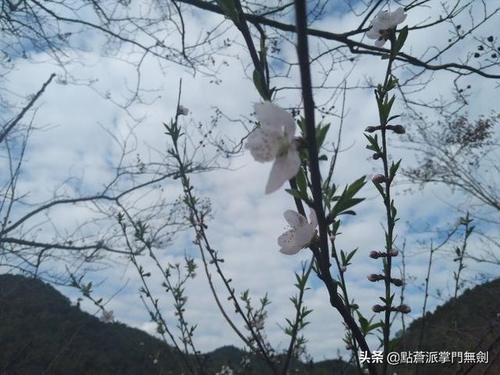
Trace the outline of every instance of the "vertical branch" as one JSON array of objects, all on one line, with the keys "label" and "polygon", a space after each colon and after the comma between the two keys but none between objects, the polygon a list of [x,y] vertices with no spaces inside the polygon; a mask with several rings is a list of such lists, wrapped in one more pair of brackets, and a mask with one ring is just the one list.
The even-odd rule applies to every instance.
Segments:
[{"label": "vertical branch", "polygon": [[[388,122],[387,118],[383,118],[380,112],[380,120],[382,144],[382,160],[385,179],[384,202],[386,213],[387,222],[386,243],[386,256],[384,260],[385,306],[386,304],[383,332],[383,346],[385,354],[389,348],[390,332],[390,323],[392,304],[391,292],[392,252],[394,237],[395,218],[393,214],[391,195],[391,174],[389,168],[389,156],[388,152],[386,127]],[[388,96],[386,89],[388,83],[391,76],[392,64],[394,60],[394,36],[391,39],[391,51],[390,55],[383,87],[384,92],[379,97],[380,102],[379,109],[383,102]],[[386,375],[388,363],[384,359],[382,374]]]},{"label": "vertical branch", "polygon": [[472,221],[469,217],[469,213],[467,213],[465,218],[461,219],[461,223],[464,227],[464,235],[461,248],[457,248],[456,251],[457,258],[454,259],[459,263],[457,272],[454,273],[455,283],[454,295],[453,299],[456,300],[458,295],[458,292],[460,288],[460,277],[461,273],[465,267],[464,264],[464,258],[467,246],[468,238],[474,229],[474,226],[469,226]]},{"label": "vertical branch", "polygon": [[[337,292],[337,285],[331,276],[327,232],[328,229],[323,207],[323,202],[321,182],[321,175],[319,167],[318,149],[316,140],[315,127],[315,107],[313,97],[310,67],[308,42],[307,37],[307,21],[306,0],[295,0],[296,20],[297,42],[297,52],[301,77],[302,95],[304,106],[304,112],[307,144],[309,157],[309,165],[311,176],[311,185],[314,203],[314,207],[318,221],[319,231],[319,248],[312,246],[311,247],[315,256],[318,261],[320,276],[327,288],[332,306],[336,308],[342,316],[346,324],[352,331],[355,338],[358,342],[361,349],[369,353],[369,348],[364,337],[349,311],[342,301]],[[370,374],[376,374],[376,370],[372,363],[368,364]]]},{"label": "vertical branch", "polygon": [[289,345],[286,354],[285,362],[281,372],[285,375],[289,372],[288,371],[294,350],[296,347],[297,337],[300,330],[305,327],[304,319],[312,310],[307,309],[303,304],[306,285],[314,264],[314,257],[310,262],[306,269],[305,263],[303,266],[302,273],[300,277],[296,273],[297,283],[296,285],[299,290],[299,295],[291,298],[292,302],[294,303],[296,311],[295,319],[291,328]]},{"label": "vertical branch", "polygon": [[38,92],[34,95],[29,102],[21,111],[11,122],[6,125],[0,134],[0,144],[8,134],[24,116],[26,113],[35,103],[41,96],[43,94],[47,87],[52,81],[55,76],[55,73],[52,73],[49,78],[42,86]]},{"label": "vertical branch", "polygon": [[[402,265],[401,274],[401,280],[403,280],[403,283],[401,287],[400,301],[400,305],[403,305],[405,300],[406,280],[406,239],[405,239],[402,246],[401,251],[401,255],[402,259],[401,261]],[[403,336],[405,335],[406,329],[405,314],[401,314],[401,320]]]},{"label": "vertical branch", "polygon": [[329,187],[331,182],[340,150],[341,141],[342,133],[344,122],[346,116],[345,111],[347,84],[347,80],[344,80],[344,85],[342,95],[342,104],[340,118],[339,129],[337,133],[337,141],[334,147],[334,151],[333,156],[330,163],[328,174],[326,178],[324,186]]},{"label": "vertical branch", "polygon": [[[236,26],[240,31],[244,39],[251,57],[256,73],[257,71],[258,79],[265,84],[260,88],[264,91],[262,92],[259,91],[263,97],[264,101],[265,100],[271,101],[271,94],[269,86],[269,78],[267,74],[266,62],[259,58],[259,56],[246,21],[244,15],[240,0],[234,0],[238,16],[237,19],[233,20]],[[259,28],[259,32],[264,35],[262,28]]]},{"label": "vertical branch", "polygon": [[322,201],[321,175],[319,167],[318,150],[315,131],[315,108],[312,90],[307,33],[307,16],[305,0],[297,0],[296,4],[297,50],[300,71],[306,132],[306,139],[308,147],[309,161],[309,166],[311,174],[311,181],[314,207],[318,220],[320,239],[320,254],[323,271],[329,272],[330,263],[328,252],[327,227]]},{"label": "vertical branch", "polygon": [[[179,180],[183,188],[184,197],[183,202],[189,210],[189,220],[195,232],[196,238],[194,243],[199,249],[210,289],[219,310],[227,322],[233,330],[251,350],[260,355],[266,363],[273,374],[277,374],[278,372],[271,356],[260,335],[256,331],[251,322],[245,314],[244,310],[238,301],[235,289],[230,285],[231,280],[226,277],[221,269],[220,262],[217,252],[211,245],[206,232],[207,226],[205,222],[205,214],[198,209],[198,199],[193,192],[194,188],[190,181],[188,174],[189,172],[188,166],[190,162],[186,160],[186,149],[179,146],[179,139],[184,135],[181,130],[178,124],[179,111],[177,111],[175,119],[169,124],[164,124],[166,130],[166,134],[172,139],[172,147],[167,151],[170,156],[172,156],[177,164]],[[256,347],[240,332],[225,310],[216,291],[208,266],[209,263],[213,265],[223,284],[228,295],[228,300],[232,301],[236,312],[243,320],[251,335],[251,339],[255,341]],[[178,103],[177,108],[179,108],[181,95],[182,82],[181,80],[179,87]]]},{"label": "vertical branch", "polygon": [[[423,339],[426,327],[426,320],[427,306],[429,294],[430,282],[431,270],[433,259],[434,253],[447,244],[456,232],[460,224],[455,226],[451,231],[447,233],[446,238],[444,238],[442,242],[438,244],[435,248],[432,241],[431,242],[429,256],[425,281],[424,292],[424,298],[421,317],[421,322],[419,335],[416,350],[421,350],[423,343]],[[421,366],[420,364],[417,364],[415,368],[415,373],[416,375],[420,374]]]}]

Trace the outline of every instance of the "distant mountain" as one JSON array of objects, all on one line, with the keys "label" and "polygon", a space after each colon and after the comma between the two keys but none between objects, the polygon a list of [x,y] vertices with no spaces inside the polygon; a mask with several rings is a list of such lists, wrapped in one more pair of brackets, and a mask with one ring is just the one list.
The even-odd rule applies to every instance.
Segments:
[{"label": "distant mountain", "polygon": [[[129,375],[156,374],[160,375],[188,373],[185,366],[174,349],[144,332],[119,323],[104,323],[95,317],[82,311],[52,287],[39,280],[13,275],[0,275],[0,375]],[[411,324],[404,335],[393,341],[395,351],[414,351],[418,349],[426,351],[470,352],[489,351],[489,365],[438,366],[423,365],[420,369],[420,375],[475,374],[500,375],[500,279],[466,291],[455,301],[449,301],[426,316],[425,321],[418,319]],[[207,374],[215,374],[224,364],[236,369],[244,359],[250,359],[250,369],[242,374],[269,375],[263,361],[233,346],[224,346],[202,356]],[[341,360],[328,360],[315,363],[294,362],[290,374],[325,375],[355,375],[355,369]],[[415,374],[415,365],[398,366],[393,369],[398,375]],[[418,346],[422,324],[425,328],[421,346]],[[194,364],[194,357],[189,357],[190,362]]]},{"label": "distant mountain", "polygon": [[[119,375],[168,374],[179,375],[187,372],[186,367],[175,350],[161,341],[140,330],[132,328],[120,323],[103,323],[97,318],[71,305],[70,301],[51,286],[39,280],[15,275],[0,275],[0,375]],[[250,359],[250,370],[244,374],[268,374],[267,369],[261,361],[239,349],[231,346],[225,346],[204,355],[204,367],[207,374],[215,374],[225,364],[237,368],[245,357]],[[294,363],[295,374],[341,374],[350,375],[355,373],[352,367],[339,360],[333,360],[312,364]],[[194,364],[194,357],[189,357],[190,362]]]},{"label": "distant mountain", "polygon": [[75,306],[71,306],[70,301],[49,285],[38,280],[12,275],[0,275],[0,375],[79,374],[107,375],[112,374],[180,374],[182,370],[173,357],[172,350],[159,340],[141,331],[119,323],[105,324],[95,317],[81,311]]},{"label": "distant mountain", "polygon": [[[488,352],[488,364],[481,364],[465,363],[453,365],[421,365],[420,374],[430,375],[465,374],[487,374],[496,375],[500,374],[500,278],[467,290],[455,300],[451,300],[440,306],[432,313],[427,313],[425,319],[420,318],[412,322],[404,334],[394,342],[396,351],[413,351],[418,350],[440,352],[456,352],[459,360],[460,354],[465,358],[464,352]],[[400,366],[396,368],[398,375],[415,374],[415,364],[406,367]],[[422,326],[424,330],[422,335]]]}]

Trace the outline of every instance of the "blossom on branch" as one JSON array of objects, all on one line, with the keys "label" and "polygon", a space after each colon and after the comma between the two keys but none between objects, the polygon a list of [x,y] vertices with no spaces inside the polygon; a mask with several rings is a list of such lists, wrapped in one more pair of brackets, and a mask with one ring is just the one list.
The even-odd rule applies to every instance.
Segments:
[{"label": "blossom on branch", "polygon": [[179,105],[177,109],[177,115],[182,116],[187,116],[189,113],[189,109],[181,105]]},{"label": "blossom on branch", "polygon": [[280,252],[289,255],[293,255],[299,252],[303,248],[304,248],[310,244],[315,234],[315,230],[318,224],[315,211],[311,208],[309,218],[310,218],[310,222],[302,215],[292,210],[285,211],[284,216],[291,229],[282,234],[278,239],[278,243],[281,247]]},{"label": "blossom on branch", "polygon": [[250,151],[255,160],[259,162],[263,162],[274,161],[266,187],[265,192],[267,194],[274,192],[278,189],[287,181],[293,178],[298,173],[300,166],[300,158],[294,137],[296,125],[294,120],[291,114],[270,102],[255,104],[255,110],[257,119],[261,126],[257,128],[249,135],[246,146]]},{"label": "blossom on branch", "polygon": [[393,12],[387,11],[382,11],[378,13],[372,21],[370,29],[367,31],[366,36],[370,39],[375,39],[375,46],[382,47],[389,38],[390,37],[390,33],[397,25],[401,23],[405,20],[407,16],[404,12],[404,7],[400,7]]}]

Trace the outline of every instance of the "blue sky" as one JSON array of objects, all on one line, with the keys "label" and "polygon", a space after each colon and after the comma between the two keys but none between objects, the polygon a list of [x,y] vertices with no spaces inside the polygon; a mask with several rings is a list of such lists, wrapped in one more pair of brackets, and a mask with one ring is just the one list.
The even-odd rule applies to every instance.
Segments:
[{"label": "blue sky", "polygon": [[[50,86],[41,101],[35,117],[36,125],[44,129],[33,133],[24,165],[23,180],[19,187],[20,193],[27,192],[32,203],[50,199],[54,190],[71,195],[96,192],[113,178],[113,166],[119,162],[120,150],[114,137],[122,142],[128,139],[128,161],[140,154],[143,160],[159,160],[168,143],[162,125],[175,114],[179,77],[183,80],[182,105],[190,109],[189,115],[181,118],[182,125],[198,140],[198,122],[206,128],[217,106],[225,115],[213,131],[216,136],[239,140],[251,126],[249,121],[253,106],[259,99],[251,81],[243,76],[242,69],[249,61],[239,44],[232,45],[218,61],[227,60],[230,64],[219,69],[221,84],[214,84],[211,77],[201,74],[195,75],[177,65],[164,63],[160,66],[153,58],[146,58],[140,70],[145,104],[136,102],[125,111],[115,104],[127,102],[137,78],[134,67],[123,60],[134,54],[127,46],[116,56],[102,57],[96,40],[88,39],[85,50],[71,54],[65,67],[68,75],[41,52],[30,60],[18,59],[6,85],[21,96],[10,98],[20,107],[24,102],[23,95],[35,92],[52,72],[58,73],[58,82]],[[288,342],[280,327],[293,312],[288,298],[294,293],[294,272],[311,257],[307,249],[292,257],[279,254],[276,239],[286,228],[283,211],[294,208],[291,198],[282,190],[266,197],[263,190],[271,165],[255,163],[246,151],[229,160],[221,159],[221,169],[191,177],[198,195],[211,200],[213,212],[207,235],[225,260],[224,269],[238,292],[249,288],[255,300],[268,292],[271,302],[266,328],[269,339],[279,348],[285,348]],[[404,180],[395,180],[396,199],[401,219],[397,226],[398,239],[406,239],[408,286],[406,298],[413,310],[409,319],[419,317],[422,301],[420,287],[427,265],[427,246],[418,241],[438,240],[442,234],[416,233],[405,222],[421,227],[445,228],[455,222],[460,214],[449,205],[466,201],[459,193],[451,194],[445,186],[432,186],[406,194]],[[368,199],[357,209],[358,215],[345,221],[337,246],[347,251],[360,248],[346,274],[352,296],[368,317],[382,287],[366,280],[368,274],[381,272],[381,265],[368,257],[369,251],[383,248],[383,206],[373,186],[367,184],[360,195]],[[363,129],[377,120],[375,101],[371,90],[360,88],[347,91],[346,116],[342,141],[343,151],[339,156],[336,180],[339,186],[378,171],[365,147]],[[114,255],[103,262],[85,277],[96,282],[95,296],[106,299],[113,296],[107,305],[119,321],[153,332],[154,328],[139,299],[137,273],[124,257]],[[205,277],[200,267],[198,276],[188,284],[188,319],[198,325],[195,337],[201,350],[211,350],[226,344],[241,345],[218,312],[208,291]],[[339,350],[344,354],[343,331],[338,314],[328,305],[326,291],[314,277],[305,299],[307,306],[314,309],[306,334],[309,352],[315,359],[332,358]],[[40,217],[46,231],[39,236],[49,238],[55,235],[51,230],[56,227],[61,235],[72,232],[81,222],[92,219],[95,212],[82,206],[51,211],[49,223]],[[495,83],[471,77],[463,82],[475,82],[469,100],[471,113],[486,113],[498,107]],[[348,85],[363,85],[366,80],[381,81],[385,62],[375,57],[362,57],[348,78]],[[198,254],[192,244],[193,232],[177,232],[170,246],[157,250],[162,262],[180,262],[185,254]],[[432,287],[442,289],[447,296],[451,292],[454,264],[450,255],[444,250],[437,255]],[[448,26],[437,31],[423,30],[410,34],[405,49],[417,55],[428,49],[428,40],[448,39]],[[424,91],[415,94],[414,98],[446,97],[452,94],[451,74],[438,72]],[[339,32],[348,30],[360,20],[350,13],[342,14],[332,12],[317,24],[317,28]],[[178,181],[168,181],[148,195],[140,197],[138,204],[146,205],[161,197],[173,201],[181,191]],[[211,25],[222,21],[221,16],[209,15],[201,22],[187,12],[186,22],[193,38]],[[435,4],[432,8],[411,10],[405,24],[414,25],[438,16],[440,7]],[[153,273],[151,280],[169,320],[173,322],[171,300],[162,292],[160,275]],[[498,266],[469,262],[464,273],[465,278],[472,279],[479,271],[498,276]],[[283,107],[299,105],[298,91],[289,90],[279,94],[275,102]],[[339,84],[350,67],[341,64],[328,81],[329,85]],[[415,157],[402,148],[393,148],[393,158],[404,157],[404,165],[411,165]],[[298,74],[293,69],[289,77],[277,79],[275,85],[298,85]],[[327,101],[332,94],[331,90],[317,90],[316,102]],[[461,58],[464,49],[449,51],[445,57],[452,62]],[[495,34],[494,21],[480,29],[480,35]],[[47,263],[47,268],[64,271],[64,261]],[[470,251],[480,253],[479,238],[472,237]],[[110,225],[101,223],[87,227],[84,231],[103,230]],[[60,288],[75,302],[79,292],[68,288]],[[282,56],[293,59],[295,51],[285,44]],[[320,80],[320,64],[313,66],[313,80]],[[477,42],[466,38],[465,45],[473,49]],[[338,118],[332,117],[332,129],[338,129]],[[498,228],[488,226],[487,231],[498,235]],[[149,259],[142,259],[145,267],[153,268]],[[431,297],[431,308],[442,301]],[[87,311],[95,312],[95,308],[84,302]],[[337,94],[334,105],[340,108],[340,98]],[[154,218],[158,224],[162,220],[161,212]],[[236,38],[236,31],[230,27],[229,35]],[[214,153],[209,147],[204,152],[210,157]],[[335,131],[331,131],[329,141],[336,139]],[[321,48],[312,40],[311,49]],[[76,83],[93,81],[91,86]],[[395,112],[404,108],[398,103]],[[238,123],[227,119],[242,119]]]}]

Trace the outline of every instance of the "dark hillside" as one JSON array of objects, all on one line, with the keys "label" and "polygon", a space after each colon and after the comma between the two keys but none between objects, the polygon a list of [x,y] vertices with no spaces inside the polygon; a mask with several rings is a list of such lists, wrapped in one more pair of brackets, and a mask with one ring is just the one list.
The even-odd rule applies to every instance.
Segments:
[{"label": "dark hillside", "polygon": [[[180,374],[185,370],[175,352],[161,341],[140,330],[131,328],[121,323],[105,323],[71,305],[69,300],[49,285],[38,280],[12,275],[0,275],[0,375],[80,375],[103,375]],[[475,374],[500,374],[500,279],[466,291],[455,301],[449,301],[425,317],[425,331],[420,349],[425,351],[470,352],[488,351],[489,364],[444,366],[422,365],[420,375]],[[205,356],[207,374],[215,374],[224,363],[238,369],[244,358],[250,359],[250,369],[243,374],[267,374],[266,368],[262,362],[233,346],[223,346]],[[330,375],[335,374],[351,375],[356,373],[351,367],[338,359],[308,364],[293,362],[294,374]],[[394,341],[396,351],[417,351],[423,319],[418,319],[409,326],[404,336]],[[398,375],[415,374],[415,365],[394,368]]]},{"label": "dark hillside", "polygon": [[[461,353],[470,352],[488,352],[488,364],[478,364],[472,367],[473,363],[439,366],[422,365],[423,374],[459,374],[463,373],[474,374],[500,374],[500,278],[491,282],[480,285],[472,289],[467,290],[455,300],[451,300],[440,306],[432,313],[427,314],[425,320],[421,318],[414,321],[407,330],[405,335],[397,341],[397,351],[413,351],[417,350],[441,352],[457,352]],[[421,347],[419,344],[422,326],[424,326]],[[405,372],[399,368],[398,374],[415,373],[410,371]]]},{"label": "dark hillside", "polygon": [[[134,329],[120,323],[104,323],[75,306],[71,306],[70,301],[51,286],[39,280],[13,275],[0,275],[0,375],[80,375],[104,375],[181,374],[185,367],[174,350],[159,340],[138,329]],[[205,355],[205,367],[208,374],[214,374],[225,364],[237,369],[244,358],[250,359],[250,370],[244,374],[266,374],[266,368],[261,361],[237,348],[230,346],[225,346]],[[340,360],[322,362],[312,365],[294,362],[295,374],[355,374],[350,367]]]},{"label": "dark hillside", "polygon": [[0,348],[0,374],[38,374],[113,374],[165,374],[169,368],[172,373],[179,373],[180,369],[173,360],[169,348],[160,341],[139,330],[131,328],[119,323],[103,323],[93,316],[81,311],[75,306],[71,306],[70,301],[50,286],[38,280],[11,275],[0,275]]}]

